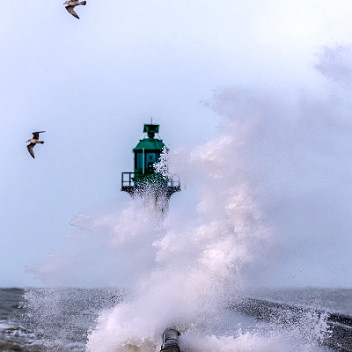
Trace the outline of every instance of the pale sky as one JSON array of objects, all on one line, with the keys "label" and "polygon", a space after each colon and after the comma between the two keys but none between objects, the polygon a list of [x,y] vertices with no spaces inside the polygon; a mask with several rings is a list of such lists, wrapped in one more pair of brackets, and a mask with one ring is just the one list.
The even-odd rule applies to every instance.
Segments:
[{"label": "pale sky", "polygon": [[[312,1],[163,0],[139,1],[87,0],[87,5],[78,7],[79,21],[68,14],[60,1],[46,2],[35,0],[28,2],[4,2],[0,16],[0,104],[1,108],[0,121],[4,149],[0,157],[0,237],[1,241],[0,272],[0,287],[42,285],[25,269],[40,266],[52,252],[64,247],[71,230],[70,221],[78,214],[115,206],[122,209],[129,196],[120,192],[120,172],[132,170],[132,149],[142,136],[143,124],[151,120],[160,124],[160,136],[172,151],[204,145],[223,133],[226,102],[221,92],[243,91],[250,96],[264,91],[270,103],[284,106],[283,115],[291,105],[290,115],[294,121],[297,107],[307,96],[307,106],[317,99],[322,109],[338,106],[341,118],[326,122],[323,132],[317,135],[323,139],[331,132],[334,136],[328,143],[341,143],[344,158],[331,158],[329,146],[306,156],[307,164],[319,154],[318,171],[325,164],[326,169],[343,170],[352,155],[344,132],[350,129],[348,96],[351,92],[352,3],[348,1]],[[352,265],[352,259],[346,259],[352,246],[349,206],[352,202],[352,196],[332,186],[329,190],[334,212],[330,220],[315,208],[310,211],[330,224],[330,232],[339,231],[344,234],[328,255],[342,261],[331,271],[329,285],[352,285],[351,279],[344,279]],[[268,173],[268,183],[257,193],[261,201],[271,199],[272,203],[263,209],[264,216],[277,226],[278,231],[302,216],[295,207],[285,207],[285,197],[299,198],[303,188],[310,191],[316,188],[315,174],[301,183],[293,182],[287,195],[287,186],[275,187],[275,197],[270,197],[270,184],[276,184],[277,173]],[[287,158],[279,153],[286,147],[286,140],[280,140],[279,126],[260,141],[264,146],[273,145],[271,159],[280,160],[277,171]],[[25,141],[37,130],[46,130],[42,137],[46,144],[35,147],[35,161],[28,154]],[[247,162],[254,184],[259,178],[259,171],[264,167],[258,157]],[[191,181],[175,200],[175,204],[194,201]],[[323,283],[327,273],[315,280],[321,273],[318,268],[305,276],[303,283]],[[348,176],[335,176],[328,180],[341,185],[341,179],[346,181],[346,189],[352,186]],[[294,131],[311,129],[298,119]],[[288,152],[296,158],[308,152],[299,146],[299,152]],[[284,214],[278,219],[271,213],[280,208]],[[243,104],[241,113],[244,119],[250,104]],[[320,112],[308,107],[306,111],[321,117]],[[314,133],[301,137],[311,141]],[[299,230],[291,226],[293,238]],[[287,268],[297,265],[294,259]],[[334,281],[337,271],[342,274]],[[325,118],[334,117],[334,111]]]}]

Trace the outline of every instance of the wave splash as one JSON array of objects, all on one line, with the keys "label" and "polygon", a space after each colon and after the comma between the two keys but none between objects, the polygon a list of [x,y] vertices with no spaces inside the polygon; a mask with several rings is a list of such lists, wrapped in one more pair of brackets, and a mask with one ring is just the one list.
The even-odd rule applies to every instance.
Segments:
[{"label": "wave splash", "polygon": [[[129,270],[123,274],[130,279],[129,286],[132,293],[132,298],[110,310],[106,310],[99,316],[96,327],[88,337],[87,350],[91,352],[116,351],[120,352],[141,351],[160,351],[160,336],[165,328],[175,328],[182,332],[180,346],[182,351],[204,350],[219,351],[288,351],[313,349],[324,324],[307,339],[302,339],[302,335],[297,328],[259,326],[251,319],[228,311],[229,303],[241,296],[251,274],[257,270],[270,245],[271,231],[264,221],[252,187],[248,181],[245,169],[241,169],[241,156],[237,154],[245,140],[239,141],[235,134],[243,132],[242,137],[251,135],[251,125],[230,124],[230,132],[186,154],[177,150],[170,158],[190,176],[195,169],[202,180],[188,179],[198,185],[199,201],[195,206],[186,204],[169,214],[162,222],[154,220],[153,208],[144,207],[145,199],[132,200],[128,210],[117,221],[111,218],[103,226],[109,228],[110,240],[121,249],[128,242]],[[121,224],[127,224],[127,232]],[[137,213],[138,221],[133,220]]]}]

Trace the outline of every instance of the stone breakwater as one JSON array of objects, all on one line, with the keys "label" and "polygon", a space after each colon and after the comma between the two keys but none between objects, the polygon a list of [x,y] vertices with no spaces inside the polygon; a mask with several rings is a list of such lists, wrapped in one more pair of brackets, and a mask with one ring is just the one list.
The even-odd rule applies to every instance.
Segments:
[{"label": "stone breakwater", "polygon": [[309,321],[313,324],[319,322],[326,324],[326,328],[323,332],[318,340],[320,344],[339,352],[352,352],[352,317],[338,313],[332,313],[311,308],[302,307],[281,303],[264,300],[248,298],[232,305],[230,308],[254,317],[259,320],[265,321],[269,323],[284,325],[295,325],[298,327]]}]

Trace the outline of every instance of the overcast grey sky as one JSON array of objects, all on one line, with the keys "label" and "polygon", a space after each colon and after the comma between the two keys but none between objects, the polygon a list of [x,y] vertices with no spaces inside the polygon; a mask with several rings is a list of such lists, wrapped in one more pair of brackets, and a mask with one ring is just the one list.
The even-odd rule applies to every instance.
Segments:
[{"label": "overcast grey sky", "polygon": [[[278,232],[290,228],[290,236],[303,240],[312,224],[301,230],[291,225],[303,214],[289,201],[302,195],[309,200],[308,191],[316,191],[317,177],[324,170],[345,170],[352,155],[349,145],[350,109],[348,96],[351,92],[351,59],[352,5],[350,1],[262,1],[222,0],[214,1],[158,0],[142,1],[88,0],[86,6],[77,8],[80,21],[68,14],[60,1],[45,2],[34,0],[29,2],[5,2],[0,13],[0,116],[3,151],[0,157],[0,234],[1,238],[0,287],[42,285],[24,269],[40,266],[47,256],[64,246],[71,231],[70,222],[77,214],[115,206],[122,207],[130,198],[120,192],[120,172],[132,169],[132,149],[142,136],[143,123],[152,121],[161,124],[160,135],[172,150],[191,149],[234,130],[226,127],[233,119],[253,113],[252,106],[259,106],[257,113],[264,118],[253,131],[259,138],[247,140],[248,159],[243,162],[258,193],[259,202],[268,204],[263,209],[264,215]],[[329,224],[329,233],[343,234],[329,253],[328,258],[340,258],[331,273],[324,275],[313,283],[326,283],[326,275],[331,278],[329,285],[351,285],[351,260],[347,259],[352,241],[349,237],[352,227],[349,210],[351,203],[349,173],[330,176],[326,171],[324,187],[328,187],[330,193],[320,200],[314,192],[315,206],[308,205],[305,211]],[[316,172],[307,177],[301,167],[301,183],[292,177],[292,190],[277,174],[293,175],[287,164],[303,158],[309,164],[317,162]],[[36,130],[44,130],[45,144],[35,147],[36,160],[32,159],[27,151],[25,142]],[[190,180],[187,189],[177,196],[175,203],[192,202],[192,179],[186,171],[183,177]],[[265,186],[261,177],[269,154],[275,172],[267,173]],[[308,285],[311,277],[318,277],[329,265],[309,271],[303,282]],[[314,252],[312,256],[307,254],[302,263],[318,262],[320,253]],[[267,153],[261,159],[258,153],[250,154],[252,144]],[[327,203],[336,210],[326,220]],[[345,272],[335,282],[332,278],[341,270]],[[293,244],[281,259],[290,257]],[[338,200],[338,204],[328,203],[327,199]],[[297,267],[297,260],[293,260],[289,265]],[[311,141],[317,147],[312,154]],[[342,149],[344,157],[335,157]],[[320,211],[316,204],[325,204]]]}]

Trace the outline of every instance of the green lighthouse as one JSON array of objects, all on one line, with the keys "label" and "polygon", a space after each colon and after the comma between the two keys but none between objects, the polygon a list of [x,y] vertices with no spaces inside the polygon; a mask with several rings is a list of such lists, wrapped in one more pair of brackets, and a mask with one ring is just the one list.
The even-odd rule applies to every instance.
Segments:
[{"label": "green lighthouse", "polygon": [[143,132],[147,134],[146,138],[141,139],[137,145],[133,150],[134,156],[134,172],[122,172],[121,177],[121,191],[128,192],[131,196],[135,196],[137,194],[141,196],[148,195],[152,195],[156,201],[163,200],[168,201],[173,193],[180,191],[180,182],[166,173],[167,165],[163,165],[159,169],[158,165],[161,161],[161,156],[163,153],[167,153],[167,149],[162,140],[155,137],[155,134],[159,133],[159,125],[155,124],[144,124]]},{"label": "green lighthouse", "polygon": [[147,133],[148,137],[141,140],[133,150],[134,154],[134,173],[144,175],[149,174],[154,174],[154,164],[160,160],[160,156],[165,146],[162,140],[155,138],[155,134],[159,132],[159,125],[149,124],[145,124],[144,127],[143,132]]}]

